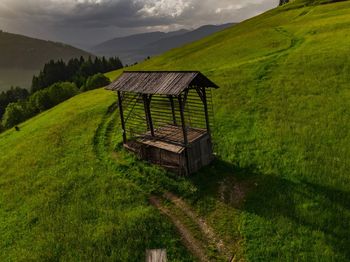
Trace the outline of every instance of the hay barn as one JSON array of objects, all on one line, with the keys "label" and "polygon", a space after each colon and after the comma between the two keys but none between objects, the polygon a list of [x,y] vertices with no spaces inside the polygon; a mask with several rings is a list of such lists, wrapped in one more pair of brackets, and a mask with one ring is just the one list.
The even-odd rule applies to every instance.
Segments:
[{"label": "hay barn", "polygon": [[211,131],[213,120],[213,113],[211,89],[219,87],[198,71],[129,71],[122,74],[117,80],[110,84],[107,89],[118,92],[118,103],[123,136],[124,147],[137,154],[140,158],[164,167],[181,175],[188,175],[209,164],[213,159],[213,149],[211,137]]}]

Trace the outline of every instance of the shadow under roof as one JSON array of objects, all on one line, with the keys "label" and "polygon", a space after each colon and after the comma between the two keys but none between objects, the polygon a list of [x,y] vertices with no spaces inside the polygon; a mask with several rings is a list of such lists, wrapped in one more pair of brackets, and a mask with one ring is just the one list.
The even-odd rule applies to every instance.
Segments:
[{"label": "shadow under roof", "polygon": [[184,91],[192,87],[218,88],[218,86],[198,71],[125,71],[120,77],[109,85],[106,89],[116,91],[146,94],[173,95],[180,95]]}]

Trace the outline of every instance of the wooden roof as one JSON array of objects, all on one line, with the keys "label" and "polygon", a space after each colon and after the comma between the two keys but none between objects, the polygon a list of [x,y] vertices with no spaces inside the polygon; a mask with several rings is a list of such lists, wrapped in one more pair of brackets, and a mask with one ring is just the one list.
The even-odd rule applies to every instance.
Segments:
[{"label": "wooden roof", "polygon": [[185,90],[191,87],[203,87],[210,88],[208,87],[218,88],[218,86],[198,71],[125,71],[118,79],[110,84],[106,89],[117,91],[138,93],[145,94],[177,95],[181,94]]}]

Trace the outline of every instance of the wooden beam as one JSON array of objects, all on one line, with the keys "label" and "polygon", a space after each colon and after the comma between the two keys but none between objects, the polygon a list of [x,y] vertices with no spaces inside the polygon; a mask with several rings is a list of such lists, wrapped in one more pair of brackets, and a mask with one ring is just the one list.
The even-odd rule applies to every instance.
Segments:
[{"label": "wooden beam", "polygon": [[184,94],[183,103],[184,109],[187,101],[187,100],[189,92],[189,89],[187,89]]},{"label": "wooden beam", "polygon": [[144,111],[146,120],[147,128],[148,132],[150,129],[149,121],[148,117],[148,113],[147,104],[148,104],[147,99],[147,95],[142,95],[142,98],[144,107]]},{"label": "wooden beam", "polygon": [[153,123],[151,114],[150,105],[152,96],[144,94],[143,96],[143,100],[144,104],[146,118],[148,127],[151,133],[152,138],[153,137],[155,136],[154,131]]},{"label": "wooden beam", "polygon": [[200,93],[202,93],[204,108],[205,112],[206,124],[208,134],[210,135],[210,125],[209,118],[208,107],[207,100],[206,89],[204,88],[202,88],[202,92]]},{"label": "wooden beam", "polygon": [[122,92],[118,91],[118,101],[120,116],[121,122],[123,133],[123,143],[126,144],[127,142],[126,131],[124,117],[122,102],[122,98],[121,93]]},{"label": "wooden beam", "polygon": [[175,107],[173,97],[172,95],[169,96],[171,107],[173,120],[173,124],[176,125],[177,125],[176,115],[175,111]]},{"label": "wooden beam", "polygon": [[[178,98],[179,106],[180,110],[180,114],[181,118],[182,128],[184,140],[185,150],[186,166],[187,170],[187,174],[189,174],[190,170],[189,165],[188,145],[188,140],[186,126],[185,118],[184,113],[184,105],[182,97],[182,95],[179,95]],[[185,94],[185,96],[184,99],[186,96]]]},{"label": "wooden beam", "polygon": [[203,104],[204,102],[204,97],[202,92],[202,88],[197,87],[196,90],[202,102]]}]

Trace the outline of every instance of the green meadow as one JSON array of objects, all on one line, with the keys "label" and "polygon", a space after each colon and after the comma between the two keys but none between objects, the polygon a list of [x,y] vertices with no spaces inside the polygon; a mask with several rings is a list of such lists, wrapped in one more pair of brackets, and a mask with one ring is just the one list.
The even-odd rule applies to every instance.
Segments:
[{"label": "green meadow", "polygon": [[[299,1],[270,11],[202,40],[170,51],[127,70],[200,70],[222,88],[213,91],[215,119],[213,135],[217,157],[213,165],[188,178],[178,178],[160,169],[138,160],[121,148],[121,135],[115,93],[101,89],[79,95],[20,125],[20,131],[10,130],[0,135],[0,261],[54,260],[141,261],[146,248],[166,247],[171,261],[191,261],[195,259],[186,251],[172,223],[148,203],[149,196],[167,191],[175,192],[201,214],[240,258],[247,261],[350,261],[350,29],[350,2],[304,6]],[[107,73],[114,80],[122,71]]]}]

